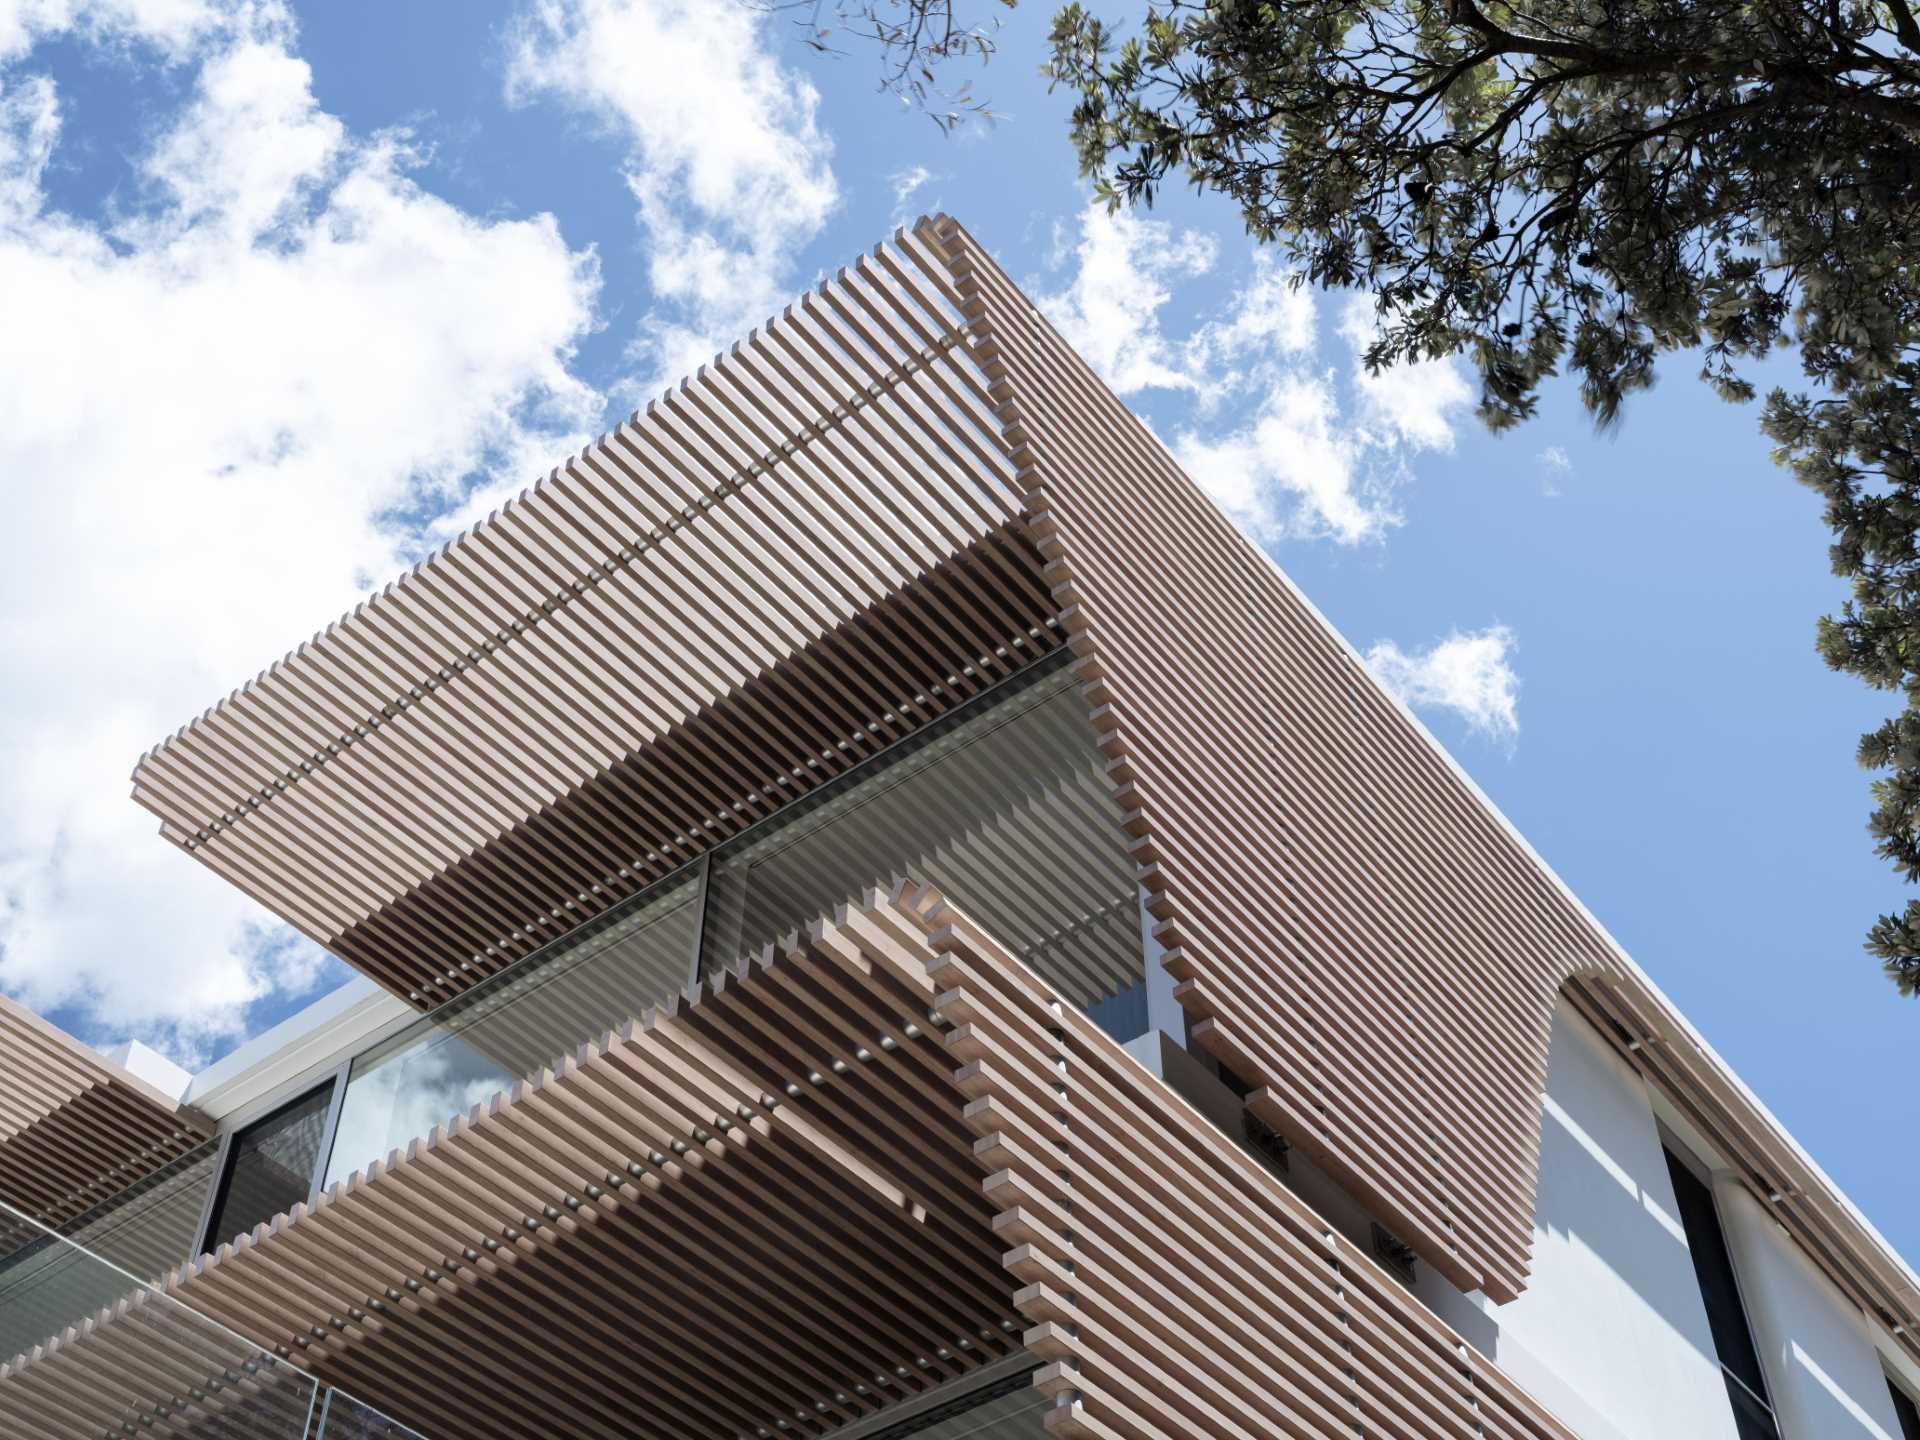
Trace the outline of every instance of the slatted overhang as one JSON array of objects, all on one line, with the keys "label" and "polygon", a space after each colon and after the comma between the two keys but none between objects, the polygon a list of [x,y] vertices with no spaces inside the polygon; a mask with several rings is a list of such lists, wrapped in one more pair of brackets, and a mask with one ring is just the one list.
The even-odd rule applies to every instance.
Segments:
[{"label": "slatted overhang", "polygon": [[[1024,1350],[1036,1363],[1033,1385],[1054,1398],[1047,1430],[1066,1437],[1279,1436],[1571,1439],[1517,1387],[1137,1063],[1024,964],[930,889],[910,885],[868,901],[738,967],[679,1007],[647,1016],[351,1181],[170,1278],[167,1292],[431,1436],[814,1437]],[[94,1440],[97,1405],[65,1426],[36,1415],[33,1440]],[[106,1357],[121,1341],[111,1319],[51,1349]],[[14,1394],[39,1361],[0,1372],[0,1418],[18,1417]],[[147,1407],[171,1418],[193,1408],[162,1395]],[[185,1419],[162,1419],[151,1434],[191,1434]]]},{"label": "slatted overhang", "polygon": [[134,798],[160,816],[164,835],[397,992],[435,1003],[517,958],[1058,645],[1051,598],[1021,523],[1020,499],[990,399],[936,278],[885,248],[840,273],[709,366],[143,757],[134,774]]},{"label": "slatted overhang", "polygon": [[[1070,645],[1192,1037],[1248,1086],[1252,1110],[1318,1161],[1450,1281],[1503,1301],[1526,1285],[1550,1018],[1563,987],[1606,985],[1685,1029],[1603,931],[1270,562],[1231,525],[957,223],[939,216],[894,239],[141,761],[135,788],[170,838],[401,993],[440,1000],[634,890],[663,865],[733,833],[775,800],[805,790],[1063,639]],[[1920,1337],[1910,1273],[1824,1184],[1725,1073],[1703,1060],[1695,1076],[1641,1069],[1727,1109],[1726,1140],[1764,1196],[1780,1169],[1783,1219],[1850,1295]]]},{"label": "slatted overhang", "polygon": [[1526,1284],[1551,1015],[1563,991],[1588,1010],[1631,1062],[1687,1112],[1833,1281],[1920,1357],[1920,1292],[1912,1272],[1858,1216],[1578,902],[1268,558],[1240,534],[956,222],[941,216],[916,232],[952,277],[1026,492],[1025,504],[1110,767],[1192,1038],[1249,1086],[1249,1110],[1317,1160],[1454,1283],[1505,1300]]},{"label": "slatted overhang", "polygon": [[[213,1132],[210,1123],[123,1068],[108,1061],[10,999],[0,995],[0,1201],[50,1227],[61,1226],[201,1146]],[[14,1225],[0,1221],[0,1258],[31,1237]]]}]

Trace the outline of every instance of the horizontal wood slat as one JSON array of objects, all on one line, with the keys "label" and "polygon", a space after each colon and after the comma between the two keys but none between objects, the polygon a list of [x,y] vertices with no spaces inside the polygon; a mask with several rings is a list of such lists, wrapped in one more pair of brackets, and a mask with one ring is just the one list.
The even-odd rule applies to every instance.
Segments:
[{"label": "horizontal wood slat", "polygon": [[[1046,652],[1069,645],[1191,1038],[1245,1085],[1251,1110],[1318,1162],[1443,1276],[1502,1301],[1526,1285],[1551,1013],[1563,987],[1622,1034],[1692,1037],[1684,1022],[1265,555],[1237,531],[956,222],[939,216],[894,236],[667,396],[141,760],[134,786],[169,838],[422,1007],[457,994]],[[1689,1038],[1634,1056],[1639,1069],[1689,1111],[1837,1284],[1920,1348],[1920,1294],[1910,1273],[1705,1049]]]},{"label": "horizontal wood slat", "polygon": [[423,1007],[450,998],[1061,644],[1040,564],[1018,523],[1018,493],[993,411],[948,301],[877,254],[842,271],[689,379],[142,757],[134,772],[134,798],[161,818],[163,834],[374,978]]},{"label": "horizontal wood slat", "polygon": [[[0,1201],[46,1226],[58,1228],[201,1145],[213,1132],[205,1120],[7,998],[0,995]],[[0,1217],[0,1258],[32,1236]]]},{"label": "horizontal wood slat", "polygon": [[941,1015],[953,1023],[948,1046],[967,1062],[959,1074],[978,1151],[1000,1168],[987,1184],[1004,1206],[994,1225],[1012,1243],[1006,1262],[1027,1284],[1016,1299],[1038,1328],[1027,1337],[1031,1351],[1066,1368],[1055,1381],[1074,1401],[1049,1419],[1049,1430],[1067,1436],[1351,1437],[1497,1436],[1570,1439],[1572,1435],[1368,1257],[1332,1230],[1282,1184],[962,913],[939,901],[922,905]]}]

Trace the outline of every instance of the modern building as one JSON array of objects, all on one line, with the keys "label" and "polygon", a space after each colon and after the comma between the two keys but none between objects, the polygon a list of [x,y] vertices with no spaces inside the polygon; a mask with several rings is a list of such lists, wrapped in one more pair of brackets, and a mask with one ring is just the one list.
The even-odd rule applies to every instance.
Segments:
[{"label": "modern building", "polygon": [[1920,1440],[1920,1281],[1264,554],[1241,537],[954,220],[939,216],[896,235],[139,760],[133,790],[165,835],[364,976],[192,1078],[134,1050],[107,1060],[0,1006],[0,1195],[13,1219],[0,1285],[0,1430],[40,1438],[384,1436],[398,1423],[434,1440],[1327,1437],[1331,1440]]}]

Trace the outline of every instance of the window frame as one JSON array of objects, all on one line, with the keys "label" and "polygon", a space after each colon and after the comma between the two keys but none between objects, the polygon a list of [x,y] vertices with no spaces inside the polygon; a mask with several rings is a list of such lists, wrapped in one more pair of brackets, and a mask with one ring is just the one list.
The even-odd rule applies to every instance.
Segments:
[{"label": "window frame", "polygon": [[352,1060],[351,1056],[331,1066],[321,1078],[309,1073],[278,1089],[266,1104],[247,1106],[242,1120],[229,1117],[223,1121],[213,1177],[195,1231],[195,1249],[190,1260],[209,1253],[215,1244],[229,1242],[232,1237],[217,1239],[210,1233],[229,1193],[236,1159],[237,1141],[309,1101],[325,1090],[329,1097],[306,1197],[309,1206],[318,1196],[335,1141]]},{"label": "window frame", "polygon": [[[1920,1387],[1911,1386],[1883,1360],[1882,1367],[1895,1409],[1895,1418],[1901,1429],[1900,1440],[1920,1440]],[[1911,1422],[1901,1408],[1903,1401],[1907,1411],[1912,1413],[1913,1418]]]},{"label": "window frame", "polygon": [[[1783,1435],[1772,1393],[1778,1381],[1769,1371],[1765,1351],[1759,1341],[1738,1257],[1729,1239],[1729,1233],[1714,1182],[1715,1169],[1663,1122],[1656,1121],[1657,1136],[1665,1157],[1687,1171],[1705,1190],[1731,1278],[1734,1300],[1759,1374],[1767,1393],[1759,1394],[1724,1361],[1715,1347],[1714,1359],[1724,1379],[1739,1390],[1763,1410],[1776,1438]],[[1705,1309],[1707,1298],[1696,1273],[1696,1286]],[[1687,1242],[1691,1260],[1693,1236],[1687,1235]],[[1684,1213],[1676,1215],[1685,1234]]]}]

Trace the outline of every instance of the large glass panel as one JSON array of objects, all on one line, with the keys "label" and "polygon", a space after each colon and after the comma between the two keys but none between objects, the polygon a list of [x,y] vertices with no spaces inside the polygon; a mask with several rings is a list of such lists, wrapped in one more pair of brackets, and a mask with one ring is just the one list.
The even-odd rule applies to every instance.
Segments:
[{"label": "large glass panel", "polygon": [[715,851],[704,883],[697,866],[571,933],[554,946],[481,984],[355,1060],[322,1183],[338,1183],[601,1034],[682,992],[692,975],[696,948],[708,974],[879,884],[902,876],[933,882],[1123,1040],[1145,1029],[1146,994],[1135,870],[1083,702],[1063,665],[1045,660],[983,700],[892,749]]},{"label": "large glass panel", "polygon": [[353,1064],[324,1183],[333,1185],[542,1068],[684,990],[690,979],[698,922],[699,880],[695,877],[667,883],[657,894],[568,936],[564,952],[505,971],[361,1056]]},{"label": "large glass panel", "polygon": [[214,1250],[310,1199],[334,1088],[330,1082],[312,1091],[235,1135],[208,1232],[207,1247]]},{"label": "large glass panel", "polygon": [[[0,1219],[9,1233],[33,1233],[36,1238],[0,1265],[0,1364],[11,1364],[0,1383],[0,1434],[21,1437],[120,1434],[218,1435],[226,1440],[301,1440],[312,1412],[316,1386],[311,1377],[1,1203]],[[86,1321],[97,1322],[85,1332],[74,1331]]]},{"label": "large glass panel", "polygon": [[336,1389],[322,1396],[321,1407],[312,1440],[426,1440],[419,1432],[402,1425],[368,1405]]},{"label": "large glass panel", "polygon": [[885,1413],[834,1435],[846,1435],[848,1440],[964,1440],[1044,1440],[1044,1417],[1054,1402],[1031,1386],[1031,1371],[992,1383],[948,1400],[913,1406],[911,1413],[891,1422]]},{"label": "large glass panel", "polygon": [[[58,1226],[58,1232],[78,1246],[143,1279],[155,1280],[194,1257],[199,1237],[197,1229],[212,1182],[219,1142],[211,1140],[82,1214]],[[7,1276],[25,1257],[16,1253],[40,1241],[38,1230],[21,1230],[0,1217],[0,1310],[6,1306]]]},{"label": "large glass panel", "polygon": [[905,742],[876,768],[750,833],[713,862],[703,937],[703,973],[710,973],[859,897],[867,888],[905,878],[933,883],[999,940],[1126,1039],[1144,1027],[1144,966],[1135,868],[1082,697],[1069,671],[1052,667],[979,712]]}]

